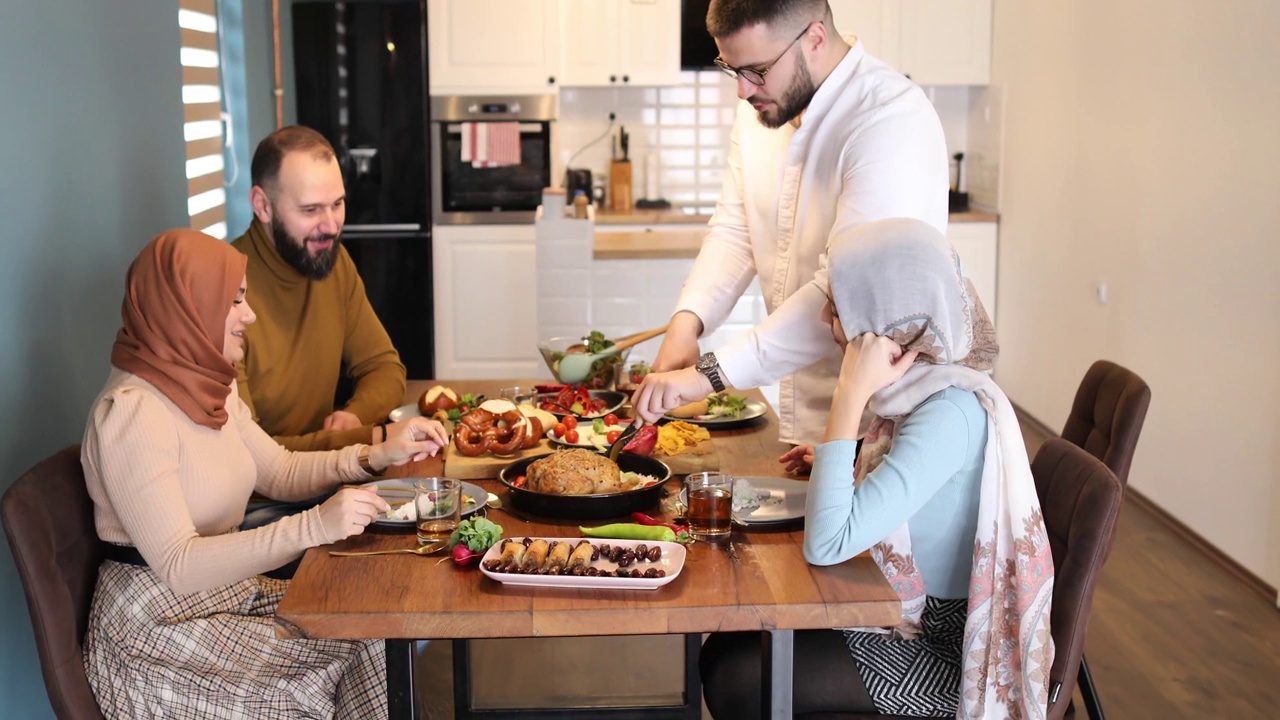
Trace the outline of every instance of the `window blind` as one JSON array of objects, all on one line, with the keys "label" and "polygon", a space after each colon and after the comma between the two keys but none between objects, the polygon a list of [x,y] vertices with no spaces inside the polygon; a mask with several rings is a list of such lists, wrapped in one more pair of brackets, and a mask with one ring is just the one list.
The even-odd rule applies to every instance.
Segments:
[{"label": "window blind", "polygon": [[224,128],[222,120],[220,70],[216,0],[179,0],[178,20],[181,34],[182,96],[184,111],[184,136],[186,144],[186,174],[188,185],[188,211],[191,227],[223,240],[227,237],[226,215],[226,193],[223,180],[223,150]]}]

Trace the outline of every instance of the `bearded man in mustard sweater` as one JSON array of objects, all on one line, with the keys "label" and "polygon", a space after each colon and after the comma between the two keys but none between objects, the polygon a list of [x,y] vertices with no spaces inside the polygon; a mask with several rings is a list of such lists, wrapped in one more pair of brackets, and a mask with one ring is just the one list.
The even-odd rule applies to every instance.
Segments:
[{"label": "bearded man in mustard sweater", "polygon": [[[385,419],[402,400],[406,387],[406,370],[369,301],[352,259],[341,244],[340,235],[345,219],[345,190],[341,170],[331,145],[320,133],[306,127],[289,126],[273,132],[258,145],[251,166],[252,184],[250,199],[255,218],[246,233],[231,244],[247,257],[247,298],[258,314],[258,322],[245,330],[245,357],[239,369],[238,391],[260,426],[285,448],[302,451],[335,449],[358,443],[380,443],[387,437]],[[256,527],[302,509],[306,504],[251,503],[243,528]],[[335,408],[335,396],[342,373],[349,377],[355,391],[344,407]]]}]

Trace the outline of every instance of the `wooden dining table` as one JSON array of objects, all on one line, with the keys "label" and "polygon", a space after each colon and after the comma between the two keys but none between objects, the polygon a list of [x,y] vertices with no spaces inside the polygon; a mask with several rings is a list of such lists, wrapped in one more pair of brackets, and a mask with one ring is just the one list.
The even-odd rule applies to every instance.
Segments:
[{"label": "wooden dining table", "polygon": [[[513,586],[486,577],[478,570],[409,554],[356,557],[330,557],[329,550],[372,550],[416,547],[416,534],[411,530],[367,532],[332,545],[308,549],[276,612],[278,638],[379,639],[387,641],[389,717],[416,718],[412,676],[413,640],[672,634],[696,635],[722,631],[764,631],[765,679],[761,689],[766,718],[790,718],[794,630],[896,625],[901,615],[900,601],[873,561],[865,554],[825,568],[808,564],[802,554],[803,528],[795,525],[765,532],[735,527],[728,543],[697,542],[688,547],[684,568],[674,580],[652,591]],[[783,477],[777,458],[790,447],[778,441],[777,419],[772,410],[744,427],[711,432],[724,471],[740,476]],[[529,516],[513,507],[506,487],[496,480],[471,481],[500,497],[506,509],[487,509],[488,518],[502,526],[507,537],[578,537],[581,521]],[[414,402],[430,386],[442,383],[458,391],[496,396],[501,387],[534,384],[531,380],[483,381],[410,381],[405,403]],[[440,456],[387,471],[392,478],[445,475]],[[678,493],[678,479],[670,480],[667,489]],[[764,400],[755,390],[747,392],[752,400]]]}]

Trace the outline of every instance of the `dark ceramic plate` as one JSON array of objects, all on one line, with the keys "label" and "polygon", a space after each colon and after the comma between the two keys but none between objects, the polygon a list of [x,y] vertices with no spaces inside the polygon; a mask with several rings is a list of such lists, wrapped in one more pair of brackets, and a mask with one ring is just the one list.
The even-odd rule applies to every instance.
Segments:
[{"label": "dark ceramic plate", "polygon": [[[574,415],[579,418],[591,419],[604,416],[611,413],[617,413],[625,404],[628,399],[628,395],[617,391],[593,390],[588,392],[591,397],[603,400],[606,404],[605,408],[596,413],[586,415],[573,413],[567,408],[552,407],[547,410],[559,418],[569,415]],[[541,408],[544,401],[554,401],[557,393],[540,393],[534,397],[534,406]]]},{"label": "dark ceramic plate", "polygon": [[583,495],[560,495],[544,493],[517,487],[512,484],[516,477],[526,474],[529,464],[547,455],[519,459],[502,469],[498,479],[510,490],[512,502],[517,509],[539,516],[569,519],[595,519],[621,517],[633,512],[650,509],[657,505],[661,497],[662,486],[672,476],[669,467],[660,461],[644,456],[624,453],[617,458],[620,470],[656,477],[658,482],[647,487],[618,493]]}]

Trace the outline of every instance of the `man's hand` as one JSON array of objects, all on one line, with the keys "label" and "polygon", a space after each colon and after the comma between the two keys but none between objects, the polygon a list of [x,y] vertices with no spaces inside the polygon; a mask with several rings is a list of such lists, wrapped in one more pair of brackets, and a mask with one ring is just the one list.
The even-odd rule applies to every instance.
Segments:
[{"label": "man's hand", "polygon": [[653,372],[665,372],[690,367],[695,364],[699,356],[698,339],[703,330],[703,323],[694,313],[687,311],[680,311],[671,318],[667,332],[652,365]]},{"label": "man's hand", "polygon": [[376,469],[381,470],[391,465],[399,466],[411,461],[420,461],[435,455],[449,441],[443,425],[438,421],[420,417],[416,417],[388,426],[387,440],[372,447],[369,454],[369,461]]},{"label": "man's hand", "polygon": [[692,367],[686,367],[675,371],[646,375],[632,398],[633,409],[646,422],[653,423],[662,417],[667,411],[693,401],[701,400],[714,391],[709,379]]},{"label": "man's hand", "polygon": [[786,472],[797,475],[809,475],[812,469],[814,458],[814,445],[798,445],[779,457],[779,462],[786,464]]},{"label": "man's hand", "polygon": [[364,424],[357,416],[349,412],[339,410],[334,412],[325,418],[322,427],[325,430],[335,430],[340,431],[354,429],[360,427]]}]

